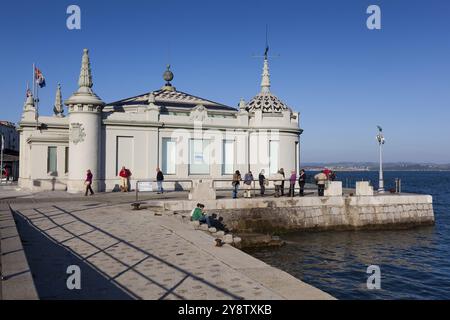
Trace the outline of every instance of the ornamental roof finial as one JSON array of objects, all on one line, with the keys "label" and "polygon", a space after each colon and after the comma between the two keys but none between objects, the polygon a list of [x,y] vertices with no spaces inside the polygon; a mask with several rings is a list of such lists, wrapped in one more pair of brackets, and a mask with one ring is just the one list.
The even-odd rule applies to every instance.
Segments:
[{"label": "ornamental roof finial", "polygon": [[[92,88],[93,84],[91,70],[89,55],[88,49],[84,49],[83,54],[80,74],[78,83],[79,87],[77,91],[67,100],[65,102],[66,105],[77,105],[81,104],[97,106],[104,106],[104,102],[93,92]],[[70,108],[69,111],[70,114]]]},{"label": "ornamental roof finial", "polygon": [[167,83],[163,86],[162,90],[169,91],[176,91],[176,88],[172,86],[171,81],[173,80],[174,76],[173,72],[170,69],[170,64],[167,65],[167,70],[164,72],[163,77],[163,78],[166,82]]},{"label": "ornamental roof finial", "polygon": [[261,91],[262,93],[266,93],[270,92],[270,77],[268,61],[268,57],[267,55],[268,51],[268,47],[266,47],[266,50],[264,56],[264,61],[262,77],[261,86]]},{"label": "ornamental roof finial", "polygon": [[90,66],[89,53],[88,49],[84,49],[83,53],[81,69],[78,83],[80,88],[84,87],[91,88],[93,86],[91,70]]}]

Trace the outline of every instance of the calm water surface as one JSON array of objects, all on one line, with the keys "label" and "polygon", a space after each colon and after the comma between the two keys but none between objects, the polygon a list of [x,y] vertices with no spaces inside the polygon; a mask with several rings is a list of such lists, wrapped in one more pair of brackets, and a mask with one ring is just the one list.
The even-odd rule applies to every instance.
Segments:
[{"label": "calm water surface", "polygon": [[[339,299],[450,299],[450,172],[385,172],[386,189],[393,187],[395,178],[402,178],[403,192],[409,192],[432,195],[436,222],[434,227],[421,227],[407,230],[323,232],[318,233],[306,232],[291,233],[282,237],[288,244],[281,248],[252,250],[250,254],[293,275],[298,278],[327,292]],[[343,183],[351,184],[359,180],[369,180],[377,183],[377,172],[343,172],[337,174]],[[366,270],[368,265],[379,265],[381,270],[381,290],[368,290],[366,286],[367,276]]]}]

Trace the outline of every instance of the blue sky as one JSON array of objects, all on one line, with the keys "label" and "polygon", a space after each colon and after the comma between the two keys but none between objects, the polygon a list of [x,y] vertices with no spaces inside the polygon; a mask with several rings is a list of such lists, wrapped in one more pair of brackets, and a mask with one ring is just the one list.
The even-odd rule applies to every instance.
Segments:
[{"label": "blue sky", "polygon": [[[265,24],[269,25],[270,52],[281,56],[270,61],[272,92],[301,114],[302,140],[302,161],[377,161],[376,125],[382,125],[387,139],[385,161],[401,161],[450,163],[450,2],[446,0],[388,0],[240,1],[155,0],[151,1],[71,1],[57,0],[25,1],[2,1],[0,16],[1,53],[0,60],[2,75],[0,79],[0,119],[19,121],[24,100],[26,83],[32,77],[32,63],[36,62],[46,77],[47,87],[40,91],[41,114],[51,114],[57,82],[62,84],[63,97],[67,98],[76,88],[83,48],[90,48],[95,91],[103,100],[110,102],[160,88],[163,83],[162,74],[169,60],[175,75],[173,84],[180,90],[236,107],[240,98],[251,99],[259,90],[262,61],[251,56],[263,53],[265,44]],[[66,8],[71,4],[79,4],[82,14],[82,30],[67,30],[66,25]],[[382,13],[382,30],[368,30],[366,26],[366,8],[372,4],[380,5]]]}]

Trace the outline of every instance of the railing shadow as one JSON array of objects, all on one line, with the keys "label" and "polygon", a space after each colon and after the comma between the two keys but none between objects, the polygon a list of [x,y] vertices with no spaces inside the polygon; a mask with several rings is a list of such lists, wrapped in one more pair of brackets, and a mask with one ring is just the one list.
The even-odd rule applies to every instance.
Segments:
[{"label": "railing shadow", "polygon": [[[31,224],[24,216],[17,212],[12,211],[23,245],[24,250],[32,273],[36,289],[40,299],[90,299],[127,300],[135,298],[131,293],[111,282],[90,265],[57,243],[45,236],[43,232]],[[66,272],[68,266],[75,265],[80,266],[82,278],[82,286],[81,290],[68,290],[66,283],[69,276]]]},{"label": "railing shadow", "polygon": [[[63,208],[53,205],[53,207],[77,221],[93,229],[86,233],[77,235],[66,228],[64,224],[60,224],[51,217],[38,209],[33,209],[56,226],[48,229],[59,227],[73,236],[60,243],[53,239],[51,240],[44,235],[46,231],[39,228],[28,218],[19,211],[13,212],[20,224],[26,238],[36,246],[36,242],[39,248],[44,248],[45,252],[50,252],[48,261],[43,261],[41,253],[34,250],[28,250],[29,254],[30,268],[33,273],[47,275],[43,277],[36,277],[39,295],[48,299],[119,299],[142,298],[130,292],[116,281],[118,277],[126,272],[131,271],[139,275],[149,282],[166,291],[159,299],[163,299],[169,295],[173,295],[179,299],[187,299],[174,291],[186,280],[190,278],[204,284],[208,287],[217,291],[232,299],[238,300],[242,298],[188,271],[122,239],[89,223]],[[136,267],[149,258],[153,259],[183,274],[183,279],[170,288],[162,284],[139,271]],[[88,293],[74,292],[68,291],[65,282],[68,275],[64,272],[69,264],[75,264],[88,271],[88,283],[92,283],[97,290],[93,290]],[[104,254],[116,261],[127,266],[127,269],[112,277],[108,276],[99,269],[91,264],[86,260],[99,253]],[[134,264],[129,265],[110,254],[106,250],[118,244],[123,244],[144,254],[145,258]],[[70,248],[64,247],[64,242],[74,239],[78,239],[95,248],[97,252],[85,258],[78,257]],[[100,248],[93,243],[80,237],[95,231],[99,232],[115,240],[114,244],[105,248]],[[53,279],[55,274],[61,275],[60,280]],[[51,262],[56,259],[62,259],[62,262]],[[86,271],[83,271],[83,282],[86,276]],[[82,211],[87,209],[73,211]]]}]

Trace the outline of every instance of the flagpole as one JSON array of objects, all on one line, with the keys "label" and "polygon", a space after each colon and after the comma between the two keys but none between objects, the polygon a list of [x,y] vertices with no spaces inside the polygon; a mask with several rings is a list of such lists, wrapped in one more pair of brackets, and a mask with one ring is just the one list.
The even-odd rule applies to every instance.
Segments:
[{"label": "flagpole", "polygon": [[33,62],[33,74],[32,78],[33,90],[32,88],[33,100],[35,97],[35,65]]},{"label": "flagpole", "polygon": [[35,112],[36,128],[38,128],[38,111],[39,113],[38,104],[39,104],[38,89],[36,75],[36,64],[33,64],[33,97],[35,105]]},{"label": "flagpole", "polygon": [[0,171],[1,169],[0,176],[0,183],[3,184],[3,159],[4,141],[4,136],[5,135],[1,134],[1,143],[0,154],[1,152],[0,159]]}]

